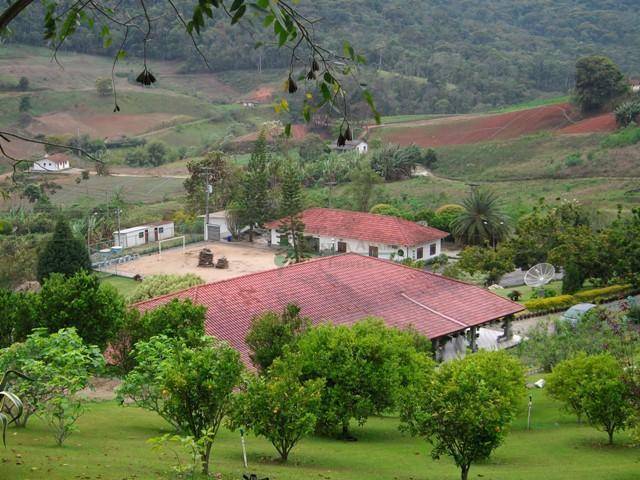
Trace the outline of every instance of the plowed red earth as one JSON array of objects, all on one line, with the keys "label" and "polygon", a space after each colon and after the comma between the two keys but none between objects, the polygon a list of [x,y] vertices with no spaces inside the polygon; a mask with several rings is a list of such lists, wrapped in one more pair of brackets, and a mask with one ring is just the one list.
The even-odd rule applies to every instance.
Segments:
[{"label": "plowed red earth", "polygon": [[559,130],[559,133],[566,134],[572,134],[595,133],[603,132],[603,133],[615,131],[617,127],[616,119],[614,114],[608,113],[583,120],[575,124],[571,125]]},{"label": "plowed red earth", "polygon": [[557,131],[561,133],[584,133],[608,131],[615,129],[615,119],[612,127],[610,118],[606,116],[592,118],[574,123],[579,116],[570,104],[565,103],[494,115],[469,115],[414,122],[388,127],[381,127],[380,136],[386,141],[403,145],[415,144],[422,147],[432,147],[452,145],[470,144],[494,140],[506,140],[543,131]]}]

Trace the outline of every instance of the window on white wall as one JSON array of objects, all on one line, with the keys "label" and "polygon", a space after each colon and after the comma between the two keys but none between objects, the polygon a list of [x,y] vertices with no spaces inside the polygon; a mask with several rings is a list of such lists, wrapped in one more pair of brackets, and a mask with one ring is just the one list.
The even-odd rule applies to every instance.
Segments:
[{"label": "window on white wall", "polygon": [[164,232],[164,228],[163,227],[159,227],[159,233],[163,233]]},{"label": "window on white wall", "polygon": [[139,232],[138,236],[139,238],[143,238],[144,236],[144,232]]},{"label": "window on white wall", "polygon": [[437,249],[437,245],[435,244],[430,244],[429,248],[429,252],[430,256],[432,256],[436,255]]},{"label": "window on white wall", "polygon": [[424,254],[424,250],[423,247],[418,247],[416,253],[416,258],[418,259],[422,259]]}]

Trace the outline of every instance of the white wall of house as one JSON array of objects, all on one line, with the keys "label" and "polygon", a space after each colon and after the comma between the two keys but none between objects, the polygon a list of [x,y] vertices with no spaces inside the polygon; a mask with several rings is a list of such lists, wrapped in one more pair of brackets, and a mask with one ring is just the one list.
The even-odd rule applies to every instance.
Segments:
[{"label": "white wall of house", "polygon": [[146,244],[148,240],[144,232],[148,232],[148,227],[143,226],[141,227],[136,227],[129,229],[121,230],[119,238],[118,236],[118,232],[114,232],[114,244],[120,246],[124,248],[129,248]]},{"label": "white wall of house", "polygon": [[64,170],[70,168],[69,161],[59,162],[50,161],[46,156],[45,158],[34,162],[32,167],[32,171],[47,172],[52,172]]},{"label": "white wall of house", "polygon": [[[226,218],[226,211],[220,211],[218,212],[214,212],[209,214],[209,225],[214,225],[220,227],[220,238],[225,239],[230,236],[233,236],[229,229]],[[207,235],[206,222],[206,218],[203,214],[201,217],[203,220],[205,236],[205,240],[208,240]]]},{"label": "white wall of house", "polygon": [[[396,260],[402,260],[406,258],[427,260],[436,257],[441,254],[441,240],[435,240],[424,244],[411,247],[407,246],[391,245],[363,240],[350,239],[313,235],[308,235],[319,240],[319,245],[320,251],[331,251],[333,247],[338,254],[340,242],[346,244],[346,253],[356,253],[364,255],[370,255],[370,247],[377,247],[378,251],[378,258],[389,259],[393,257]],[[275,229],[271,229],[271,243],[274,247],[280,245],[280,238],[281,234]],[[399,255],[401,250],[404,255]]]},{"label": "white wall of house", "polygon": [[356,146],[356,150],[357,150],[359,154],[366,154],[368,151],[368,145],[366,142],[362,142]]},{"label": "white wall of house", "polygon": [[142,245],[149,243],[174,237],[175,229],[173,221],[162,224],[150,225],[146,225],[124,229],[120,231],[120,235],[118,238],[118,232],[113,232],[114,245],[118,245],[124,248],[129,248]]},{"label": "white wall of house", "polygon": [[167,222],[169,223],[149,226],[149,241],[153,241],[162,240],[174,237],[175,231],[174,222]]}]

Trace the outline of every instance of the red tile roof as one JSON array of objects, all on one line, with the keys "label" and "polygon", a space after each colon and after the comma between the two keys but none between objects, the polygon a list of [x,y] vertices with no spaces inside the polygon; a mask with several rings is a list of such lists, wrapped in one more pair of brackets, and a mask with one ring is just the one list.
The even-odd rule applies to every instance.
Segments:
[{"label": "red tile roof", "polygon": [[369,316],[381,318],[390,326],[400,328],[413,327],[431,339],[462,331],[471,326],[477,326],[523,310],[522,306],[481,288],[435,274],[406,267],[394,262],[353,254],[346,254],[316,260],[200,286],[136,304],[141,311],[155,308],[175,298],[189,299],[208,308],[205,327],[208,334],[227,341],[240,352],[245,363],[249,364],[249,351],[244,341],[253,317],[266,311],[280,311],[288,303],[299,304],[302,314],[311,318],[314,322],[331,321],[337,324],[351,324]]},{"label": "red tile roof", "polygon": [[[362,240],[381,243],[389,245],[410,246],[420,245],[447,237],[448,233],[397,217],[384,215],[333,209],[319,208],[313,208],[302,211],[301,218],[305,226],[305,233],[340,238]],[[283,220],[277,220],[267,224],[266,227],[272,229],[278,228]]]}]

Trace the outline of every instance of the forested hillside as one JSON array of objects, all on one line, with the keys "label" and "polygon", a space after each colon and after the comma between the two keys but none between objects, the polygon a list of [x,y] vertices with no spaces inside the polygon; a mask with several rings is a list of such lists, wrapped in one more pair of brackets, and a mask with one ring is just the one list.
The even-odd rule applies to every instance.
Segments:
[{"label": "forested hillside", "polygon": [[[565,92],[572,86],[575,61],[580,56],[595,53],[607,54],[628,74],[640,74],[640,57],[636,54],[640,43],[640,14],[636,0],[483,0],[355,0],[340,2],[333,0],[304,0],[300,7],[312,17],[323,20],[317,27],[318,39],[339,50],[343,40],[348,40],[367,58],[369,65],[365,78],[372,84],[381,111],[386,114],[424,112],[454,113],[510,104],[549,93]],[[260,64],[265,68],[284,68],[289,56],[271,47],[254,48],[257,39],[244,28],[232,27],[226,18],[202,33],[201,47],[215,71],[234,70],[257,71]],[[184,70],[202,71],[205,67],[174,16],[166,15],[159,23],[149,47],[151,56],[167,60],[185,60]],[[42,45],[42,30],[32,26],[42,20],[42,8],[34,4],[28,14],[15,23],[13,41]],[[97,34],[84,31],[69,39],[67,48],[89,53],[103,52],[102,40]],[[142,32],[132,30],[130,36],[131,54],[142,45]],[[167,2],[156,0],[151,10],[159,13],[166,10]],[[138,2],[127,0],[118,3],[120,8],[139,8]],[[181,0],[185,16],[189,16],[194,1]],[[115,37],[109,53],[114,53],[119,40]]]}]

